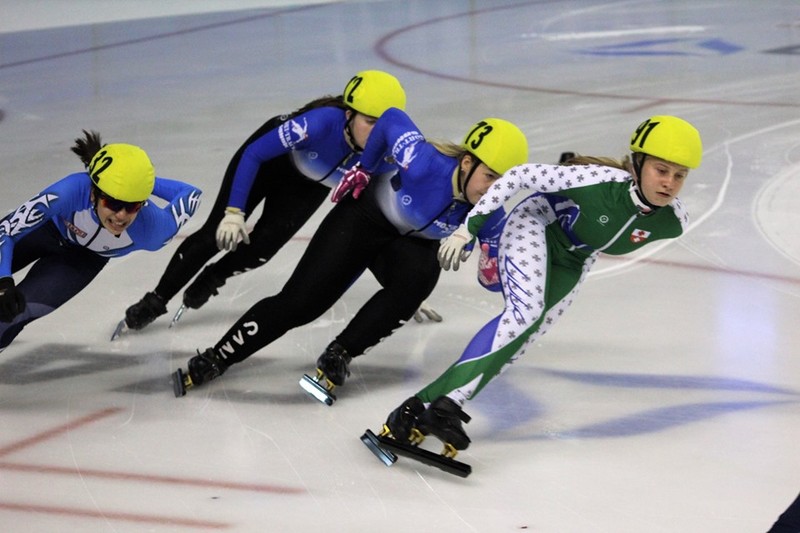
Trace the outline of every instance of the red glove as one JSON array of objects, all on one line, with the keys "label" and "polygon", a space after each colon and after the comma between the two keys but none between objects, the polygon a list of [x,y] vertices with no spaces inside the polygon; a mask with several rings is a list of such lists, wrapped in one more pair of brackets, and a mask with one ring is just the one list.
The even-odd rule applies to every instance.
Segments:
[{"label": "red glove", "polygon": [[335,187],[331,198],[332,202],[337,203],[351,192],[354,199],[357,199],[369,183],[371,178],[370,173],[361,168],[360,161],[346,172],[339,184]]},{"label": "red glove", "polygon": [[15,286],[13,278],[9,277],[0,278],[0,322],[12,322],[14,318],[25,310],[26,304],[24,296]]},{"label": "red glove", "polygon": [[481,252],[478,263],[478,279],[480,284],[491,291],[499,291],[500,287],[499,272],[497,262],[497,257],[491,257],[489,254],[489,244],[483,243],[481,246]]}]

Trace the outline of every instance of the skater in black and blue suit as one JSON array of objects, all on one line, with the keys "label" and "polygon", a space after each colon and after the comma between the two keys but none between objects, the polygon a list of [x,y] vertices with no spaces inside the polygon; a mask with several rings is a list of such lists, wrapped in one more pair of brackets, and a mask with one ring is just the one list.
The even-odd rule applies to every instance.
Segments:
[{"label": "skater in black and blue suit", "polygon": [[[337,185],[347,169],[357,162],[378,117],[389,107],[405,108],[406,94],[399,81],[392,75],[378,70],[362,70],[351,78],[340,95],[319,97],[294,112],[272,117],[249,137],[230,160],[216,200],[204,225],[181,243],[154,289],[126,311],[126,323],[130,329],[142,329],[167,312],[167,303],[187,284],[177,318],[183,308],[198,309],[219,292],[228,278],[264,266],[281,249],[320,207],[332,187]],[[244,224],[261,203],[262,211],[251,230]],[[377,169],[378,173],[392,171],[387,163]],[[214,262],[209,262],[221,251],[227,252]]]},{"label": "skater in black and blue suit", "polygon": [[[377,120],[359,162],[346,172],[331,196],[337,204],[320,224],[293,273],[280,292],[253,305],[214,346],[201,352],[190,360],[183,385],[177,379],[176,395],[182,394],[187,387],[199,385],[219,376],[230,366],[245,359],[292,329],[313,321],[338,301],[356,279],[368,268],[382,286],[359,310],[344,330],[330,343],[317,360],[318,383],[330,390],[343,384],[349,373],[348,364],[409,320],[435,287],[440,270],[437,258],[439,242],[458,228],[473,205],[496,179],[509,168],[528,160],[527,139],[517,126],[503,119],[489,118],[472,125],[461,143],[427,141],[405,111],[390,107]],[[390,161],[397,173],[378,175],[386,161]],[[331,399],[320,390],[319,400],[329,404]]]}]

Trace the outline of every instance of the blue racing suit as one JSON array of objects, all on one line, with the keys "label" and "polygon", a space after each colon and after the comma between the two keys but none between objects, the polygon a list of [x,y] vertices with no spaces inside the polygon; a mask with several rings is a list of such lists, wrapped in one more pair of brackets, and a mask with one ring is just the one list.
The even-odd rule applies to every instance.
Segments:
[{"label": "blue racing suit", "polygon": [[[399,109],[388,109],[377,121],[361,156],[361,165],[375,177],[357,200],[348,195],[332,209],[316,231],[292,275],[279,293],[258,302],[246,312],[214,346],[214,350],[228,366],[241,361],[275,340],[291,329],[313,321],[336,303],[365,269],[370,269],[382,287],[366,302],[335,340],[353,357],[359,355],[389,335],[411,317],[435,286],[441,271],[436,257],[440,239],[452,233],[465,219],[471,207],[457,192],[459,158],[443,154],[427,141],[407,115]],[[382,174],[382,165],[389,161],[396,173]]]},{"label": "blue racing suit", "polygon": [[72,174],[51,185],[0,220],[0,278],[7,277],[33,263],[31,269],[17,287],[27,302],[26,309],[11,322],[0,322],[0,350],[8,345],[26,324],[55,310],[81,291],[100,271],[110,258],[126,255],[137,250],[155,251],[167,244],[196,211],[201,193],[199,189],[179,181],[156,177],[153,195],[166,201],[168,205],[161,207],[148,200],[128,227],[118,237],[106,230],[98,219],[91,197],[92,181],[86,172]]}]

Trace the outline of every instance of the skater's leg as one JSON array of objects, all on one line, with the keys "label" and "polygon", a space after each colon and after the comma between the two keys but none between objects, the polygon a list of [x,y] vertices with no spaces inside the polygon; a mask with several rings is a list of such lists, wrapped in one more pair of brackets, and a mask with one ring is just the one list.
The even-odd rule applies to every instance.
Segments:
[{"label": "skater's leg", "polygon": [[[280,123],[275,119],[271,119],[249,137],[233,156],[228,165],[216,198],[208,216],[202,227],[186,238],[176,250],[153,291],[149,292],[138,302],[126,309],[126,324],[133,329],[142,329],[167,312],[167,304],[203,267],[212,258],[219,252],[216,242],[216,230],[228,206],[236,172],[243,153],[248,146],[263,134]],[[265,187],[261,180],[254,183],[245,207],[245,219],[263,198]],[[265,164],[260,171],[266,172],[270,164]]]},{"label": "skater's leg", "polygon": [[[554,246],[548,246],[546,222],[530,214],[522,203],[513,210],[505,224],[503,238],[513,242],[524,239],[525,246],[500,246],[498,260],[499,274],[505,302],[504,312],[482,328],[469,344],[459,359],[438,378],[415,395],[425,403],[436,404],[441,412],[419,415],[420,426],[430,433],[446,438],[463,437],[453,445],[462,446],[469,442],[461,426],[462,419],[460,408],[466,400],[474,398],[488,383],[524,352],[526,345],[543,335],[567,309],[594,261],[593,257],[578,259],[570,255],[559,254]],[[459,407],[459,412],[451,412],[450,406]]]},{"label": "skater's leg", "polygon": [[282,181],[280,186],[272,188],[265,197],[263,211],[250,234],[250,244],[239,247],[236,251],[225,255],[215,264],[214,271],[217,276],[224,279],[233,275],[257,268],[267,263],[296,233],[320,207],[331,191],[328,187],[311,181],[294,171],[295,175]]},{"label": "skater's leg", "polygon": [[[183,241],[174,254],[154,291],[166,302],[170,301],[201,269],[219,251],[216,245],[216,231],[219,223],[224,215],[225,209],[229,204],[230,197],[235,175],[243,153],[249,145],[268,131],[280,124],[278,119],[273,118],[265,123],[246,140],[239,148],[229,162],[224,175],[216,198],[210,210],[208,217],[202,227]],[[262,180],[255,180],[245,208],[246,218],[263,199],[265,187]]]},{"label": "skater's leg", "polygon": [[395,240],[376,257],[369,267],[382,286],[361,308],[335,340],[353,357],[360,355],[390,335],[412,317],[419,308],[422,301],[429,296],[435,287],[441,270],[437,261],[438,241],[408,237],[402,237]]},{"label": "skater's leg", "polygon": [[768,533],[796,533],[800,532],[800,495],[799,495],[780,516]]},{"label": "skater's leg", "polygon": [[291,329],[308,323],[319,317],[339,299],[366,267],[370,259],[384,243],[382,231],[377,229],[370,219],[348,201],[338,204],[325,218],[311,240],[295,270],[281,291],[277,294],[259,301],[244,314],[214,346],[214,350],[228,366],[241,361],[280,337]]},{"label": "skater's leg", "polygon": [[37,257],[30,269],[17,286],[25,297],[26,309],[11,322],[6,323],[0,322],[0,350],[8,346],[27,324],[50,313],[64,304],[77,294],[92,281],[107,263],[107,259],[83,248],[66,243],[60,236],[54,226],[47,225],[22,239],[16,246],[12,270],[17,271]]},{"label": "skater's leg", "polygon": [[[286,169],[272,168],[269,172],[282,175],[282,179],[277,180],[271,175],[273,185],[264,194],[264,203],[263,210],[253,229],[249,234],[250,244],[242,244],[234,251],[226,253],[216,262],[208,265],[187,288],[182,299],[188,308],[200,308],[210,297],[216,295],[229,277],[263,266],[286,244],[317,210],[329,193],[329,188],[309,180],[297,172],[290,164],[287,157],[281,164]],[[258,178],[265,182],[270,178],[265,176]]]},{"label": "skater's leg", "polygon": [[524,201],[510,213],[504,227],[503,239],[509,242],[526,242],[525,246],[503,246],[503,240],[499,248],[498,269],[504,297],[504,311],[483,327],[470,342],[459,359],[443,374],[417,394],[423,401],[430,402],[441,396],[447,396],[461,404],[477,395],[483,387],[523,353],[527,343],[534,341],[546,333],[570,305],[580,285],[594,262],[593,256],[577,260],[572,256],[560,253],[557,247],[548,245],[546,222],[528,212]]}]

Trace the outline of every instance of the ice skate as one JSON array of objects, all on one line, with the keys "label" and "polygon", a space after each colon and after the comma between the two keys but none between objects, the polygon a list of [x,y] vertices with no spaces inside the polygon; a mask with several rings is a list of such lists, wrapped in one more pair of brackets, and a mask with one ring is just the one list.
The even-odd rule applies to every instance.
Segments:
[{"label": "ice skate", "polygon": [[422,413],[417,418],[418,428],[424,434],[432,434],[444,443],[445,448],[442,454],[448,457],[455,457],[457,451],[466,449],[471,443],[461,424],[470,422],[471,417],[464,412],[459,404],[445,396],[440,396]]},{"label": "ice skate", "polygon": [[[465,439],[468,446],[469,441],[460,426],[462,420],[468,421],[469,417],[449,398],[443,397],[438,399],[426,410],[421,400],[415,396],[408,399],[390,414],[379,435],[375,435],[369,428],[360,439],[380,461],[389,466],[395,463],[398,455],[438,468],[448,473],[466,478],[471,472],[471,465],[454,460],[457,451],[455,445],[445,441],[444,451],[438,454],[425,449],[420,446],[433,423],[438,424],[438,438],[444,435],[451,440],[455,440],[457,445],[463,445]],[[456,416],[457,426],[462,435],[453,429],[454,424],[448,417]],[[425,424],[419,419],[435,407],[435,411],[427,415]],[[443,418],[448,423],[442,423]],[[453,408],[458,409],[458,414]]]},{"label": "ice skate", "polygon": [[186,304],[182,303],[174,315],[170,323],[169,328],[171,328],[175,325],[176,325],[184,313],[187,308]]},{"label": "ice skate", "polygon": [[413,444],[417,444],[421,443],[425,436],[421,433],[417,427],[417,418],[425,409],[423,402],[416,396],[412,396],[406,400],[403,404],[390,413],[381,431],[381,435],[396,439],[401,442],[409,442]]},{"label": "ice skate", "polygon": [[142,329],[151,323],[159,316],[166,314],[167,310],[166,305],[166,301],[160,296],[154,292],[147,292],[141,300],[127,309],[126,312],[125,322],[127,327],[133,330],[138,330]]},{"label": "ice skate", "polygon": [[122,319],[117,325],[112,333],[110,340],[114,341],[124,334],[130,330],[127,325],[125,319]]},{"label": "ice skate", "polygon": [[212,270],[213,265],[207,265],[186,289],[183,294],[183,303],[187,308],[198,309],[202,307],[211,297],[219,295],[218,291],[225,283],[225,279],[220,279]]},{"label": "ice skate", "polygon": [[315,377],[304,374],[298,384],[313,398],[329,406],[335,402],[336,397],[333,393],[334,387],[343,385],[345,380],[350,374],[348,366],[352,358],[342,346],[334,341],[325,350],[317,360],[317,368]]},{"label": "ice skate", "polygon": [[166,303],[163,298],[158,295],[154,292],[148,292],[140,301],[132,305],[126,310],[125,317],[117,325],[111,337],[112,342],[123,334],[130,330],[140,330],[150,324],[159,316],[167,312]]},{"label": "ice skate", "polygon": [[215,352],[213,348],[208,348],[202,353],[198,350],[198,354],[189,360],[187,373],[180,368],[172,375],[173,385],[173,389],[176,397],[184,396],[189,389],[201,385],[218,377],[226,371],[227,365]]}]

